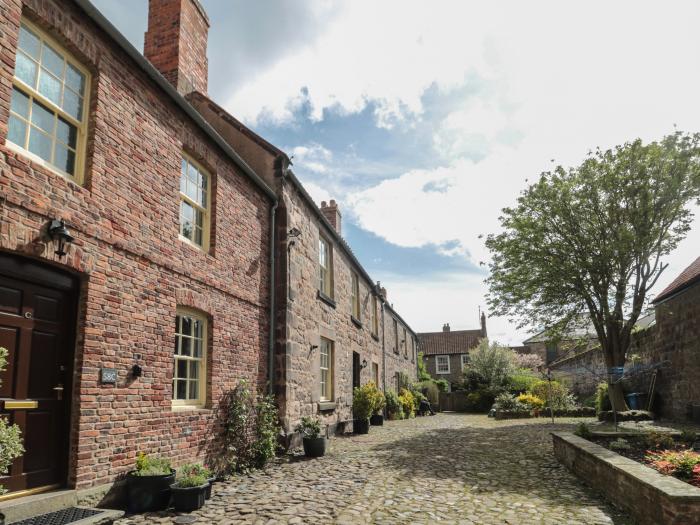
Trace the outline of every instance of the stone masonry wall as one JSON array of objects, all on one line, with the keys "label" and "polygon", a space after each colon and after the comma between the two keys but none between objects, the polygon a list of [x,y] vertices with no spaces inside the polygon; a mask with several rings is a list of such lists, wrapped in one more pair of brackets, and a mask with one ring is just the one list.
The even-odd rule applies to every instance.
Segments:
[{"label": "stone masonry wall", "polygon": [[[72,446],[69,454],[70,484],[82,488],[109,482],[132,468],[135,454],[141,450],[169,457],[177,464],[203,458],[212,451],[217,423],[215,412],[220,395],[243,378],[263,389],[267,372],[269,268],[269,199],[176,107],[152,81],[71,2],[46,0],[0,0],[0,250],[23,254],[68,269],[81,277],[82,285],[72,399]],[[92,74],[86,181],[82,187],[6,147],[5,141],[19,25],[22,12],[64,45]],[[178,305],[195,307],[209,316],[208,406],[201,410],[175,411],[171,408],[175,311]],[[214,175],[211,252],[205,254],[178,239],[179,182],[181,155],[185,149]],[[64,217],[75,239],[67,257],[60,261],[40,239],[40,229],[50,218]],[[100,366],[118,369],[117,385],[101,385],[98,379]],[[144,376],[134,380],[126,377],[139,353]]]},{"label": "stone masonry wall", "polygon": [[464,378],[461,361],[461,354],[448,354],[450,365],[450,374],[438,374],[436,366],[436,356],[432,355],[424,356],[424,361],[426,365],[426,371],[435,379],[446,379],[451,385],[463,383]]}]

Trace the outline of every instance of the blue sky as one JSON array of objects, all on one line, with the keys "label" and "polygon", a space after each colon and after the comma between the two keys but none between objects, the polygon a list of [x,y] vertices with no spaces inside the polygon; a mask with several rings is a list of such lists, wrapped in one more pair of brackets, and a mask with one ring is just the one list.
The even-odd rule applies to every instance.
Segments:
[{"label": "blue sky", "polygon": [[[649,141],[673,130],[673,124],[686,131],[699,130],[700,37],[694,26],[700,14],[697,2],[665,2],[661,11],[658,3],[638,1],[562,3],[553,1],[489,3],[445,0],[439,3],[410,0],[257,0],[202,0],[211,20],[208,56],[210,96],[268,140],[293,155],[294,170],[317,201],[334,197],[342,207],[344,235],[370,274],[387,286],[390,300],[416,331],[436,331],[447,321],[454,328],[477,328],[479,307],[485,308],[484,267],[478,263],[489,259],[479,235],[497,231],[499,209],[512,204],[526,184],[553,163],[576,164],[595,146],[606,147],[639,137]],[[147,21],[147,0],[94,0],[98,8],[141,50]],[[669,258],[670,267],[657,285],[657,292],[697,256],[700,234],[695,227],[683,245]],[[528,335],[504,319],[490,318],[489,334],[502,342],[517,344]]]}]

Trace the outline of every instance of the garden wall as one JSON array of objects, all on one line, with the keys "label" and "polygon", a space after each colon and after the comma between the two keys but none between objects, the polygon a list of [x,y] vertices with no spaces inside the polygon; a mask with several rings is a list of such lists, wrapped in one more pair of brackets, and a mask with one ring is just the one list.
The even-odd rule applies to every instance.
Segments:
[{"label": "garden wall", "polygon": [[700,489],[670,476],[665,476],[652,469],[591,442],[569,433],[553,433],[554,453],[558,460],[589,485],[605,495],[609,501],[630,513],[640,525],[687,525],[700,524]]}]

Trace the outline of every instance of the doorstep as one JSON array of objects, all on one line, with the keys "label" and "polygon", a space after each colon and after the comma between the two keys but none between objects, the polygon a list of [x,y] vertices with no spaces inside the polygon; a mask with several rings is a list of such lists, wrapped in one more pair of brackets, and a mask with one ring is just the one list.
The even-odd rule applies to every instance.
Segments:
[{"label": "doorstep", "polygon": [[[77,491],[70,489],[61,489],[7,500],[0,502],[0,512],[5,515],[5,521],[7,525],[35,518],[33,525],[41,525],[43,520],[48,524],[52,521],[40,519],[45,515],[70,508],[87,508],[77,506]],[[100,512],[91,516],[70,522],[71,525],[81,525],[109,523],[122,516],[124,512],[107,509],[94,509]]]}]

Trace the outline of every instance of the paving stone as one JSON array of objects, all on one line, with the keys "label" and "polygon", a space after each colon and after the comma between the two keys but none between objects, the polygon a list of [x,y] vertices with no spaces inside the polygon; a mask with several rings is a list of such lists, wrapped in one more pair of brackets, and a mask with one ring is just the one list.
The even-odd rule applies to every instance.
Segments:
[{"label": "paving stone", "polygon": [[[189,514],[199,523],[265,525],[288,524],[359,524],[368,523],[394,525],[407,523],[502,524],[631,524],[632,520],[613,508],[554,460],[550,431],[572,430],[580,420],[558,419],[554,426],[540,419],[496,421],[480,415],[439,414],[406,421],[389,421],[382,427],[372,427],[369,435],[334,438],[327,457],[308,460],[298,451],[277,459],[266,469],[216,484],[213,496],[201,510]],[[115,522],[119,525],[143,525],[151,523],[177,523],[177,517],[170,512],[125,517]]]}]

